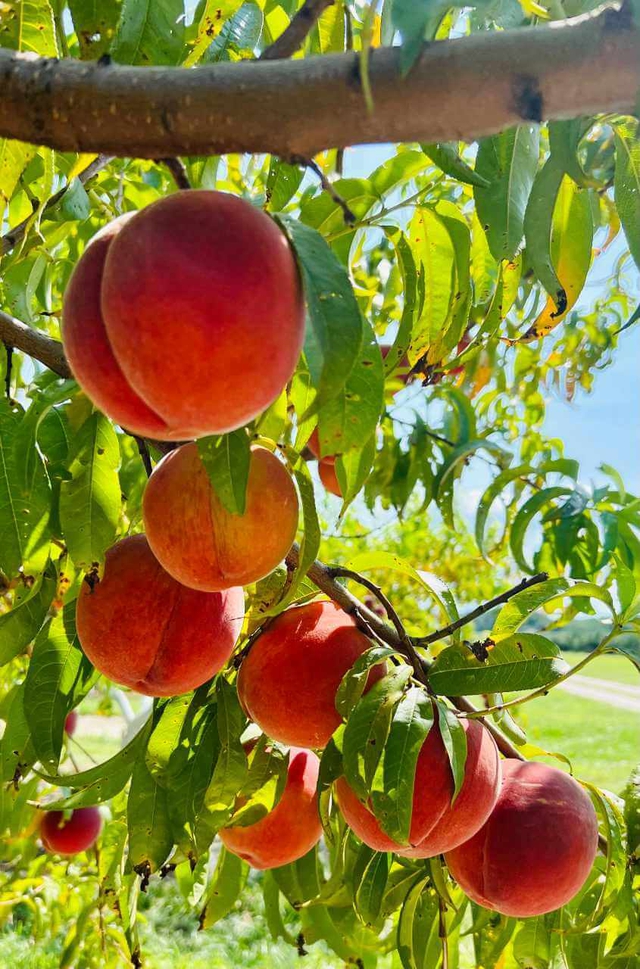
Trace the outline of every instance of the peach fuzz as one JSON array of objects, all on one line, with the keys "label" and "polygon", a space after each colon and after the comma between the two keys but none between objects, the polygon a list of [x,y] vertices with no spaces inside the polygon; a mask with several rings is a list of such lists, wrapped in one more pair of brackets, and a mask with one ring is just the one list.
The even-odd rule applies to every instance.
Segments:
[{"label": "peach fuzz", "polygon": [[312,751],[291,749],[286,784],[279,802],[266,816],[253,824],[222,829],[219,834],[225,847],[257,869],[269,869],[288,864],[304,856],[320,839],[322,832],[316,791],[319,771],[319,759]]},{"label": "peach fuzz", "polygon": [[120,541],[107,552],[103,577],[92,589],[86,582],[82,585],[77,604],[76,620],[79,639],[85,654],[99,671],[115,682],[151,696],[173,696],[192,690],[208,680],[226,664],[232,653],[241,629],[244,612],[244,594],[242,588],[233,588],[223,593],[202,593],[184,587],[174,580],[155,559],[144,535],[136,535]]},{"label": "peach fuzz", "polygon": [[63,341],[74,374],[91,399],[114,420],[136,434],[167,440],[182,440],[231,430],[247,423],[274,401],[293,374],[304,341],[304,300],[296,261],[285,235],[268,215],[236,196],[214,191],[190,190],[164,197],[137,213],[116,219],[87,247],[72,276],[63,303]]},{"label": "peach fuzz", "polygon": [[[334,705],[336,693],[343,677],[360,655],[372,645],[369,639],[357,629],[353,620],[334,603],[326,601],[315,601],[305,605],[293,607],[276,617],[256,640],[241,666],[238,679],[238,696],[247,715],[272,739],[287,745],[314,749],[324,747],[342,721]],[[368,686],[384,675],[384,665],[380,664],[370,671]]]},{"label": "peach fuzz", "polygon": [[326,458],[319,461],[318,468],[319,476],[324,487],[328,491],[338,497],[342,497],[342,493],[335,467],[335,459],[331,458]]},{"label": "peach fuzz", "polygon": [[500,785],[501,767],[497,746],[489,733],[479,722],[462,720],[467,738],[467,756],[463,783],[455,802],[451,803],[454,787],[453,777],[448,757],[437,724],[433,725],[421,749],[417,760],[410,834],[410,846],[401,846],[384,833],[369,807],[360,801],[344,777],[338,779],[335,786],[338,805],[348,825],[364,843],[378,851],[391,851],[407,857],[420,858],[432,857],[458,845],[470,838],[487,820],[496,802]]},{"label": "peach fuzz", "polygon": [[67,820],[62,811],[48,811],[43,817],[40,828],[40,835],[45,848],[50,852],[65,855],[71,855],[87,850],[95,843],[101,831],[102,821],[100,813],[97,807],[86,807],[75,809]]},{"label": "peach fuzz", "polygon": [[544,914],[565,905],[579,892],[588,877],[597,852],[598,830],[596,814],[588,794],[571,776],[556,768],[533,762],[505,761],[503,765],[503,784],[495,809],[484,826],[467,842],[447,854],[445,859],[451,874],[468,896],[480,905],[508,916],[523,918]]},{"label": "peach fuzz", "polygon": [[152,550],[162,565],[176,580],[193,589],[204,591],[215,591],[255,582],[275,569],[291,548],[297,531],[299,506],[296,489],[288,471],[275,455],[260,446],[251,449],[245,512],[241,515],[228,513],[213,489],[196,444],[190,443],[168,454],[155,468],[147,484],[143,501],[143,515],[147,537]]}]

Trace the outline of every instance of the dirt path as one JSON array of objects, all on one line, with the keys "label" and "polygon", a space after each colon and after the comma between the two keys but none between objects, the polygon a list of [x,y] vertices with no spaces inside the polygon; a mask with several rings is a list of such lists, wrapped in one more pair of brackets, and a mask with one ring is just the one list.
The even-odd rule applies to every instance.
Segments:
[{"label": "dirt path", "polygon": [[574,675],[564,683],[560,684],[560,688],[571,694],[605,703],[618,708],[640,713],[640,687],[617,683],[613,681],[578,675]]}]

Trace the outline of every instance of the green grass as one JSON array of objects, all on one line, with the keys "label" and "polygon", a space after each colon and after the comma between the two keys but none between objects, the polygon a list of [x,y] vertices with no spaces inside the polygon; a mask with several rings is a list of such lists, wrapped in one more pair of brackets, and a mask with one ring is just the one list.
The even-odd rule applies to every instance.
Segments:
[{"label": "green grass", "polygon": [[[580,675],[610,680],[621,683],[635,686],[640,688],[640,674],[631,661],[621,655],[607,654],[595,658],[580,671]],[[581,652],[565,651],[562,655],[572,667],[588,654]]]},{"label": "green grass", "polygon": [[583,698],[555,688],[549,694],[521,707],[517,717],[530,742],[553,752],[560,752],[570,759],[575,773],[578,777],[617,793],[622,790],[633,768],[637,765],[640,736],[640,717],[631,711],[616,708],[606,703]]}]

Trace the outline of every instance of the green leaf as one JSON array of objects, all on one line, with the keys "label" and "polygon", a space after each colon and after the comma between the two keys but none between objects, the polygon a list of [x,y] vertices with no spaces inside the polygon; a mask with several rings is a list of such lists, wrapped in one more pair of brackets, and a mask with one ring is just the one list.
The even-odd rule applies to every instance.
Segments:
[{"label": "green leaf", "polygon": [[618,642],[614,641],[607,651],[616,652],[628,658],[636,667],[640,673],[640,644],[637,639],[633,639],[629,638]]},{"label": "green leaf", "polygon": [[529,616],[541,606],[558,596],[570,586],[565,578],[556,578],[541,583],[518,593],[508,602],[503,606],[496,618],[490,637],[496,642],[509,637],[516,632]]},{"label": "green leaf", "polygon": [[384,226],[384,231],[387,237],[393,244],[395,248],[398,268],[401,280],[403,297],[403,304],[402,313],[396,337],[392,346],[384,360],[384,368],[385,376],[389,376],[396,368],[407,351],[410,343],[416,310],[417,290],[417,269],[411,248],[406,237],[401,231],[394,227]]},{"label": "green leaf", "polygon": [[91,202],[87,193],[82,183],[79,178],[75,177],[71,181],[62,198],[60,204],[60,212],[66,220],[73,220],[83,221],[88,218],[91,212]]},{"label": "green leaf", "polygon": [[266,185],[267,211],[278,212],[282,211],[298,190],[304,176],[304,170],[301,166],[290,164],[272,156]]},{"label": "green leaf", "polygon": [[461,645],[446,648],[436,657],[429,674],[429,682],[438,695],[455,696],[500,693],[531,689],[550,684],[570,668],[562,658],[559,649],[552,641],[541,635],[528,633],[518,633],[503,638],[488,650],[487,659],[480,661],[469,647]]},{"label": "green leaf", "polygon": [[159,785],[149,770],[145,760],[144,751],[141,751],[134,767],[127,804],[127,821],[129,845],[128,863],[135,870],[143,868],[150,872],[157,871],[166,861],[173,846],[173,842],[167,804],[169,793]]},{"label": "green leaf", "polygon": [[24,683],[12,687],[3,698],[2,717],[6,724],[3,736],[0,740],[0,773],[1,789],[12,780],[16,784],[23,775],[24,777],[37,758],[36,751],[33,744],[30,727],[26,717],[24,701],[25,694]]},{"label": "green leaf", "polygon": [[496,260],[513,259],[520,246],[523,237],[525,211],[537,169],[539,153],[539,132],[537,126],[523,125],[482,140],[479,147],[476,160],[476,172],[490,182],[490,188],[476,187],[474,193],[479,220],[485,227],[491,252]]},{"label": "green leaf", "polygon": [[451,806],[455,802],[464,782],[467,753],[467,737],[460,720],[448,706],[441,701],[436,701],[436,707],[439,731],[448,756],[454,781],[454,789],[451,801]]},{"label": "green leaf", "polygon": [[513,951],[519,969],[549,969],[551,953],[551,931],[544,916],[527,919],[516,934],[513,943]]},{"label": "green leaf", "polygon": [[89,416],[73,439],[68,468],[71,478],[62,482],[60,492],[60,520],[64,539],[74,564],[80,568],[89,569],[103,562],[105,552],[115,539],[121,508],[121,496],[118,472],[120,454],[117,436],[111,422],[100,413],[96,412]]},{"label": "green leaf", "polygon": [[201,0],[196,10],[193,25],[188,29],[187,39],[190,50],[184,62],[184,67],[191,67],[199,61],[215,39],[220,36],[226,22],[238,11],[242,4],[242,0]]},{"label": "green leaf", "polygon": [[439,5],[432,0],[392,0],[391,13],[392,28],[401,34],[402,46],[400,57],[400,66],[403,74],[407,74],[422,50],[428,25],[433,17],[433,7]]},{"label": "green leaf", "polygon": [[630,251],[637,266],[640,267],[640,141],[637,136],[637,120],[615,124],[616,160],[614,190],[617,209]]},{"label": "green leaf", "polygon": [[298,566],[288,587],[286,595],[269,610],[265,611],[262,615],[278,614],[290,603],[294,600],[311,564],[315,561],[320,546],[321,532],[316,509],[314,488],[308,467],[305,462],[299,461],[293,468],[293,473],[297,484],[302,506],[303,520],[303,534],[300,543]]},{"label": "green leaf", "polygon": [[469,441],[456,447],[450,452],[440,468],[436,480],[435,489],[436,495],[459,464],[481,449],[485,450],[508,463],[511,459],[511,454],[499,445],[487,439],[478,439]]},{"label": "green leaf", "polygon": [[246,826],[256,822],[272,811],[279,801],[287,781],[289,755],[283,748],[269,740],[263,734],[249,756],[249,768],[245,783],[238,791],[238,807],[227,826]]},{"label": "green leaf", "polygon": [[394,710],[387,740],[371,793],[371,802],[375,816],[383,830],[397,843],[407,844],[409,840],[413,807],[413,794],[417,759],[423,744],[434,722],[433,702],[422,686],[413,686],[403,695]]},{"label": "green leaf", "polygon": [[20,51],[33,53],[45,57],[57,57],[59,53],[51,4],[48,0],[7,0],[3,5],[0,23],[0,46]]},{"label": "green leaf", "polygon": [[626,849],[626,834],[624,820],[619,799],[587,782],[582,783],[590,794],[603,828],[603,833],[607,841],[605,876],[600,881],[600,900],[596,910],[591,917],[591,921],[595,923],[597,914],[605,908],[612,906],[624,883],[627,862]]},{"label": "green leaf", "polygon": [[438,364],[443,357],[442,342],[451,321],[452,303],[454,292],[456,257],[454,241],[444,220],[431,208],[424,206],[416,209],[409,230],[411,247],[423,293],[421,308],[414,326],[408,352],[409,361],[412,365],[425,356],[427,364]]},{"label": "green leaf", "polygon": [[174,841],[187,850],[192,850],[195,840],[195,824],[203,808],[205,793],[210,782],[220,747],[216,721],[216,705],[199,706],[201,702],[196,694],[182,730],[179,745],[170,757],[168,772],[168,786],[171,792],[168,804]]},{"label": "green leaf", "polygon": [[110,759],[85,771],[68,774],[40,775],[50,784],[71,788],[74,792],[69,796],[46,804],[46,810],[65,810],[80,807],[94,805],[110,800],[124,788],[131,775],[140,751],[144,749],[151,726],[150,719],[129,743]]},{"label": "green leaf", "polygon": [[112,58],[119,63],[130,64],[176,65],[181,61],[184,45],[184,0],[123,0],[117,32],[111,50]]},{"label": "green leaf", "polygon": [[24,650],[32,641],[42,626],[56,591],[56,571],[50,563],[43,574],[38,576],[33,586],[21,596],[17,596],[11,609],[0,616],[0,665],[4,665]]},{"label": "green leaf", "polygon": [[403,969],[427,969],[431,965],[437,965],[438,960],[434,953],[434,958],[428,961],[425,943],[423,936],[425,932],[432,933],[435,928],[437,938],[437,923],[438,903],[436,891],[429,886],[429,878],[421,873],[415,876],[415,881],[406,896],[398,919],[396,942],[397,952]]},{"label": "green leaf", "polygon": [[383,408],[384,388],[384,376],[381,352],[371,325],[367,320],[363,320],[363,341],[358,354],[341,393],[335,397],[321,408],[318,415],[321,452],[324,456],[343,454],[353,448],[359,448],[374,435]]},{"label": "green leaf", "polygon": [[412,671],[408,664],[393,669],[383,678],[377,681],[367,693],[359,700],[348,719],[343,736],[343,756],[344,772],[348,782],[360,799],[365,800],[370,792],[370,786],[379,763],[388,734],[394,708],[401,698]]},{"label": "green leaf", "polygon": [[342,717],[346,719],[362,696],[371,668],[387,658],[395,655],[395,650],[387,646],[373,646],[362,653],[350,669],[343,677],[336,693],[335,705],[337,710]]},{"label": "green leaf", "polygon": [[245,57],[252,57],[254,49],[259,43],[261,37],[264,21],[262,11],[256,2],[244,2],[238,11],[224,23],[220,32],[203,54],[202,63],[212,63],[229,59],[235,60],[238,54]]},{"label": "green leaf", "polygon": [[463,160],[458,151],[457,144],[444,142],[430,145],[422,145],[422,150],[443,172],[460,182],[481,187],[488,188],[490,183],[486,178],[474,170]]},{"label": "green leaf", "polygon": [[375,926],[380,917],[383,899],[387,884],[389,872],[389,855],[385,853],[375,852],[366,867],[356,893],[355,900],[355,908],[358,915],[366,925]]},{"label": "green leaf", "polygon": [[512,523],[510,537],[511,551],[518,566],[525,571],[532,574],[535,570],[526,560],[524,554],[524,542],[527,531],[533,519],[549,502],[560,497],[572,495],[573,487],[561,486],[555,486],[541,489],[529,498],[518,511]]},{"label": "green leaf", "polygon": [[108,50],[119,19],[121,0],[69,0],[68,5],[83,59],[97,59]]},{"label": "green leaf", "polygon": [[[35,147],[15,140],[0,138],[0,219],[4,218],[5,209],[17,186],[21,175],[29,162],[34,156],[36,152]],[[0,41],[2,37],[2,31],[0,27]]]},{"label": "green leaf", "polygon": [[352,449],[345,454],[340,456],[336,460],[336,472],[343,498],[343,506],[340,513],[340,518],[342,519],[349,505],[359,493],[371,472],[377,452],[376,437],[374,432],[366,441],[362,448]]},{"label": "green leaf", "polygon": [[36,638],[25,682],[25,710],[39,760],[49,769],[55,769],[60,757],[65,719],[70,710],[84,697],[95,681],[98,675],[80,648],[75,625],[75,602],[71,602],[43,628]]},{"label": "green leaf", "polygon": [[361,350],[363,339],[363,320],[346,271],[320,234],[309,226],[283,215],[280,220],[295,250],[304,283],[308,314],[308,322],[304,353],[313,384],[317,391],[313,412],[341,393]]},{"label": "green leaf", "polygon": [[0,400],[0,569],[8,577],[15,577],[20,570],[26,576],[38,574],[43,570],[49,555],[51,488],[48,476],[41,458],[37,450],[32,456],[30,477],[25,481],[20,473],[24,458],[15,446],[21,419],[20,412],[11,411],[6,401]]},{"label": "green leaf", "polygon": [[529,262],[537,278],[554,301],[559,315],[566,309],[567,299],[566,293],[557,275],[552,258],[551,247],[553,213],[564,175],[562,168],[551,157],[536,175],[525,213],[524,222],[524,230]]},{"label": "green leaf", "polygon": [[148,770],[158,782],[166,785],[167,780],[165,776],[167,771],[171,755],[178,744],[184,723],[193,698],[193,693],[171,698],[164,706],[155,721],[146,750],[146,761]]},{"label": "green leaf", "polygon": [[564,121],[553,121],[548,123],[550,155],[554,162],[581,187],[589,187],[589,181],[580,162],[578,155],[579,144],[592,122],[583,118],[575,118]]},{"label": "green leaf", "polygon": [[219,825],[224,821],[234,805],[237,793],[242,787],[246,779],[248,771],[247,756],[240,741],[240,737],[246,727],[246,718],[240,706],[236,690],[221,676],[216,680],[217,718],[217,727],[220,744],[220,749],[211,780],[205,794],[204,803],[208,812],[215,817],[215,823]]},{"label": "green leaf", "polygon": [[482,496],[478,504],[475,523],[475,536],[478,547],[486,561],[490,562],[485,549],[485,534],[486,524],[493,504],[502,491],[511,483],[519,478],[531,475],[535,478],[543,474],[555,472],[566,475],[575,479],[578,473],[578,462],[565,459],[559,459],[545,462],[537,467],[527,464],[522,465],[502,471],[491,483]]},{"label": "green leaf", "polygon": [[207,471],[212,487],[226,510],[232,514],[243,515],[246,509],[246,495],[250,466],[250,439],[244,429],[239,429],[228,434],[201,438],[197,443],[199,455]]},{"label": "green leaf", "polygon": [[277,941],[280,937],[289,945],[296,948],[297,944],[296,939],[288,932],[283,919],[280,907],[280,889],[272,872],[268,870],[262,875],[265,918],[272,940]]},{"label": "green leaf", "polygon": [[207,893],[206,901],[200,922],[203,929],[208,929],[225,916],[231,911],[243,890],[248,876],[249,866],[237,856],[221,847],[214,875]]}]

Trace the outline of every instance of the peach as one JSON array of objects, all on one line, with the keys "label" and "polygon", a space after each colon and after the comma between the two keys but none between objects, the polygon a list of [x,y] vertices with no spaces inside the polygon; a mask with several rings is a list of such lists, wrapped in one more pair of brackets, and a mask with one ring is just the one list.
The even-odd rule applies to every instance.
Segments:
[{"label": "peach", "polygon": [[335,459],[330,458],[326,458],[319,461],[318,468],[320,478],[322,483],[326,490],[338,497],[342,497],[342,493],[335,467]]},{"label": "peach", "polygon": [[266,816],[251,825],[226,828],[219,832],[221,840],[228,849],[257,869],[268,869],[282,866],[297,860],[307,854],[320,839],[322,832],[316,791],[319,771],[319,759],[312,751],[291,749],[286,784],[279,802]]},{"label": "peach", "polygon": [[75,732],[77,727],[78,717],[76,710],[71,710],[67,715],[65,719],[64,730],[65,734],[69,737],[73,736]]},{"label": "peach", "polygon": [[407,857],[420,858],[432,857],[458,845],[470,838],[487,820],[496,802],[500,785],[501,770],[498,750],[490,733],[479,722],[462,720],[467,738],[467,756],[463,783],[455,802],[451,803],[454,787],[453,777],[447,753],[437,724],[432,727],[420,751],[416,765],[409,847],[399,845],[384,833],[369,807],[360,801],[344,777],[336,782],[336,796],[341,811],[348,825],[363,842],[378,851],[391,851]]},{"label": "peach", "polygon": [[298,498],[292,478],[282,462],[272,453],[261,447],[252,447],[251,452],[245,513],[241,515],[229,513],[224,507],[213,489],[195,443],[183,446],[167,455],[156,467],[147,484],[143,501],[143,516],[149,544],[161,564],[176,580],[193,589],[204,591],[216,591],[254,582],[270,573],[286,556],[294,540],[298,523]]},{"label": "peach", "polygon": [[50,852],[65,855],[72,855],[89,849],[96,841],[100,833],[102,822],[100,813],[97,807],[76,808],[66,820],[63,811],[48,811],[43,817],[40,828],[40,836],[45,848]]},{"label": "peach", "polygon": [[276,399],[294,372],[304,337],[304,302],[297,266],[286,238],[272,218],[238,197],[215,191],[182,191],[157,201],[132,216],[121,217],[109,226],[87,247],[72,276],[64,298],[62,338],[75,377],[94,403],[114,420],[136,434],[170,441],[226,432],[246,424]]},{"label": "peach", "polygon": [[[334,705],[336,693],[342,678],[362,653],[373,645],[369,639],[357,629],[353,620],[333,602],[315,601],[305,605],[292,607],[276,617],[256,640],[241,666],[238,679],[238,696],[247,715],[272,739],[291,746],[309,748],[323,748],[342,721]],[[371,669],[368,679],[368,686],[384,675],[384,664]]]},{"label": "peach", "polygon": [[85,654],[99,671],[116,682],[150,696],[172,696],[192,690],[208,680],[223,667],[231,656],[242,626],[244,609],[244,594],[240,587],[217,593],[204,593],[185,588],[164,571],[153,555],[144,535],[135,535],[119,542],[107,552],[103,579],[92,587],[83,582],[77,604],[76,620],[78,635]]},{"label": "peach", "polygon": [[588,794],[571,776],[556,768],[533,762],[505,761],[503,765],[503,783],[495,809],[481,829],[468,841],[446,854],[446,861],[452,875],[469,897],[481,905],[505,915],[521,918],[544,914],[565,905],[578,893],[589,875],[597,852],[598,830],[596,814]]}]

